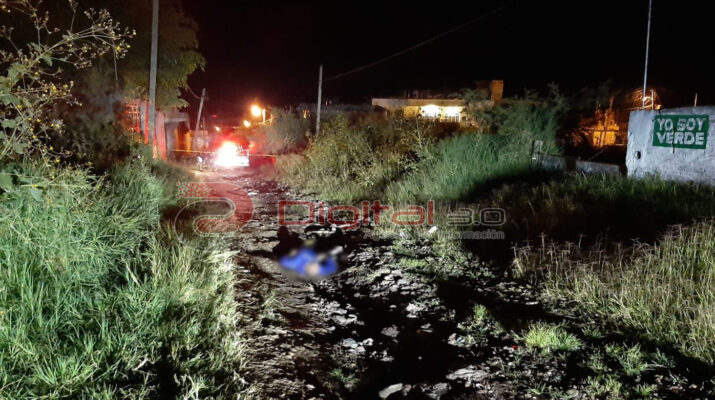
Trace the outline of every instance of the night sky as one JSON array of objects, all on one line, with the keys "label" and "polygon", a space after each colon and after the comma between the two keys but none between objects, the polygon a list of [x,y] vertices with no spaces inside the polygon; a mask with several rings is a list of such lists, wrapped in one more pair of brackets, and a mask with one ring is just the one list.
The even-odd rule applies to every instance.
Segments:
[{"label": "night sky", "polygon": [[[413,1],[288,1],[184,0],[185,11],[195,18],[200,28],[200,49],[208,61],[207,71],[196,73],[189,82],[196,93],[206,86],[210,97],[208,112],[219,113],[243,109],[255,98],[266,104],[287,105],[315,101],[319,63],[324,63],[326,79],[397,52],[486,14],[484,18],[407,54],[346,77],[325,82],[325,98],[340,102],[367,103],[372,96],[400,95],[404,89],[432,89],[449,91],[471,86],[475,80],[504,79],[506,94],[521,94],[525,88],[542,89],[550,82],[556,82],[567,93],[611,79],[617,88],[635,88],[642,85],[648,0],[592,1],[500,1],[486,0],[465,2],[437,1],[424,3]],[[683,105],[699,93],[699,104],[715,104],[715,37],[712,14],[704,1],[654,0],[649,83],[663,89],[666,105]]]}]

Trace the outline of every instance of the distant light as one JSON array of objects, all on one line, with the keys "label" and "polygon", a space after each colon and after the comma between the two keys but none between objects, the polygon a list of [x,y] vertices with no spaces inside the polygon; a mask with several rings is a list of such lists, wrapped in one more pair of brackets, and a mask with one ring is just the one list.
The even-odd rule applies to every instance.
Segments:
[{"label": "distant light", "polygon": [[439,106],[435,105],[426,105],[428,106],[423,106],[422,105],[421,110],[425,117],[431,118],[435,118],[439,117],[439,116],[441,109]]},{"label": "distant light", "polygon": [[251,126],[251,122],[247,120],[244,120],[243,122],[243,126],[246,128],[250,128]]},{"label": "distant light", "polygon": [[241,166],[249,166],[249,161],[247,155],[239,155],[240,146],[230,141],[225,141],[217,152],[215,163],[215,165],[219,167],[230,168]]},{"label": "distant light", "polygon": [[215,126],[215,128],[216,132],[220,133],[221,129],[219,126]]},{"label": "distant light", "polygon": [[252,116],[257,118],[262,116],[263,111],[261,107],[257,105],[252,105],[251,108],[251,112]]},{"label": "distant light", "polygon": [[462,109],[462,107],[458,107],[455,106],[451,107],[444,107],[445,115],[448,117],[459,117],[461,113]]}]

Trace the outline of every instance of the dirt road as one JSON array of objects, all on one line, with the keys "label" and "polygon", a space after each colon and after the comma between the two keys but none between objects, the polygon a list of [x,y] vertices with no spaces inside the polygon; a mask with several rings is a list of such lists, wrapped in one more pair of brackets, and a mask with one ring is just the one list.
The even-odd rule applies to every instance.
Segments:
[{"label": "dirt road", "polygon": [[[284,185],[265,179],[255,170],[238,170],[207,178],[236,184],[251,197],[254,209],[253,217],[231,241],[237,253],[236,284],[244,342],[250,361],[247,366],[247,382],[252,386],[257,399],[522,399],[551,398],[556,391],[565,398],[578,399],[594,398],[583,383],[587,353],[551,358],[523,350],[519,331],[535,321],[563,322],[564,318],[545,312],[533,287],[496,277],[478,260],[453,259],[444,254],[437,254],[426,239],[375,240],[368,231],[343,232],[327,226],[310,225],[294,228],[292,239],[320,238],[344,249],[345,258],[339,273],[321,281],[298,280],[285,273],[276,261],[276,247],[290,245],[278,239],[278,200],[316,200],[299,195]],[[664,377],[662,372],[647,377],[672,398],[698,398],[703,387],[686,389],[687,381],[680,377]]]}]

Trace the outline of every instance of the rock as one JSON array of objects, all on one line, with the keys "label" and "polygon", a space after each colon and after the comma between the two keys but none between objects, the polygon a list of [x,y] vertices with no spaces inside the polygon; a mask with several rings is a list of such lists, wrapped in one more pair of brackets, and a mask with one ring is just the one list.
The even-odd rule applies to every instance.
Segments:
[{"label": "rock", "polygon": [[396,338],[399,334],[399,330],[395,325],[385,328],[381,331],[381,334],[392,338]]},{"label": "rock", "polygon": [[358,343],[353,339],[351,338],[347,338],[340,341],[340,345],[344,347],[351,348],[353,349],[358,347]]},{"label": "rock", "polygon": [[333,317],[332,319],[336,324],[340,326],[345,327],[357,321],[357,316],[352,314],[351,314],[346,317],[345,317],[338,315]]},{"label": "rock", "polygon": [[380,361],[385,363],[394,361],[394,357],[390,355],[387,351],[388,350],[383,350],[378,356]]},{"label": "rock", "polygon": [[451,387],[447,382],[441,382],[423,389],[423,393],[430,399],[438,400],[448,393]]},{"label": "rock", "polygon": [[454,380],[465,381],[469,384],[474,382],[478,382],[484,379],[488,376],[488,373],[473,366],[469,366],[464,368],[459,369],[447,375],[445,379],[452,381]]},{"label": "rock", "polygon": [[413,303],[411,303],[405,308],[405,312],[407,312],[407,318],[418,318],[420,313],[425,309]]},{"label": "rock", "polygon": [[468,347],[467,345],[467,341],[465,337],[457,334],[456,333],[452,333],[447,339],[447,343],[452,346],[459,347]]},{"label": "rock", "polygon": [[384,400],[386,399],[391,395],[395,393],[399,392],[403,390],[403,385],[404,384],[400,383],[398,384],[394,384],[387,387],[380,391],[379,394],[380,399]]},{"label": "rock", "polygon": [[433,329],[430,323],[427,323],[423,325],[419,329],[421,333],[433,333]]}]

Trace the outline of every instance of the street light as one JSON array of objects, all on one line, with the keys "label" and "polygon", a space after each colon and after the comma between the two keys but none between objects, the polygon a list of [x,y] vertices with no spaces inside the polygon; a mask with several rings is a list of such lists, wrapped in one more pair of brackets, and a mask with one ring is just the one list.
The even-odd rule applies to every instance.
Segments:
[{"label": "street light", "polygon": [[257,118],[262,117],[263,124],[265,125],[266,119],[266,109],[255,104],[251,106],[251,110],[250,110],[253,117]]}]

